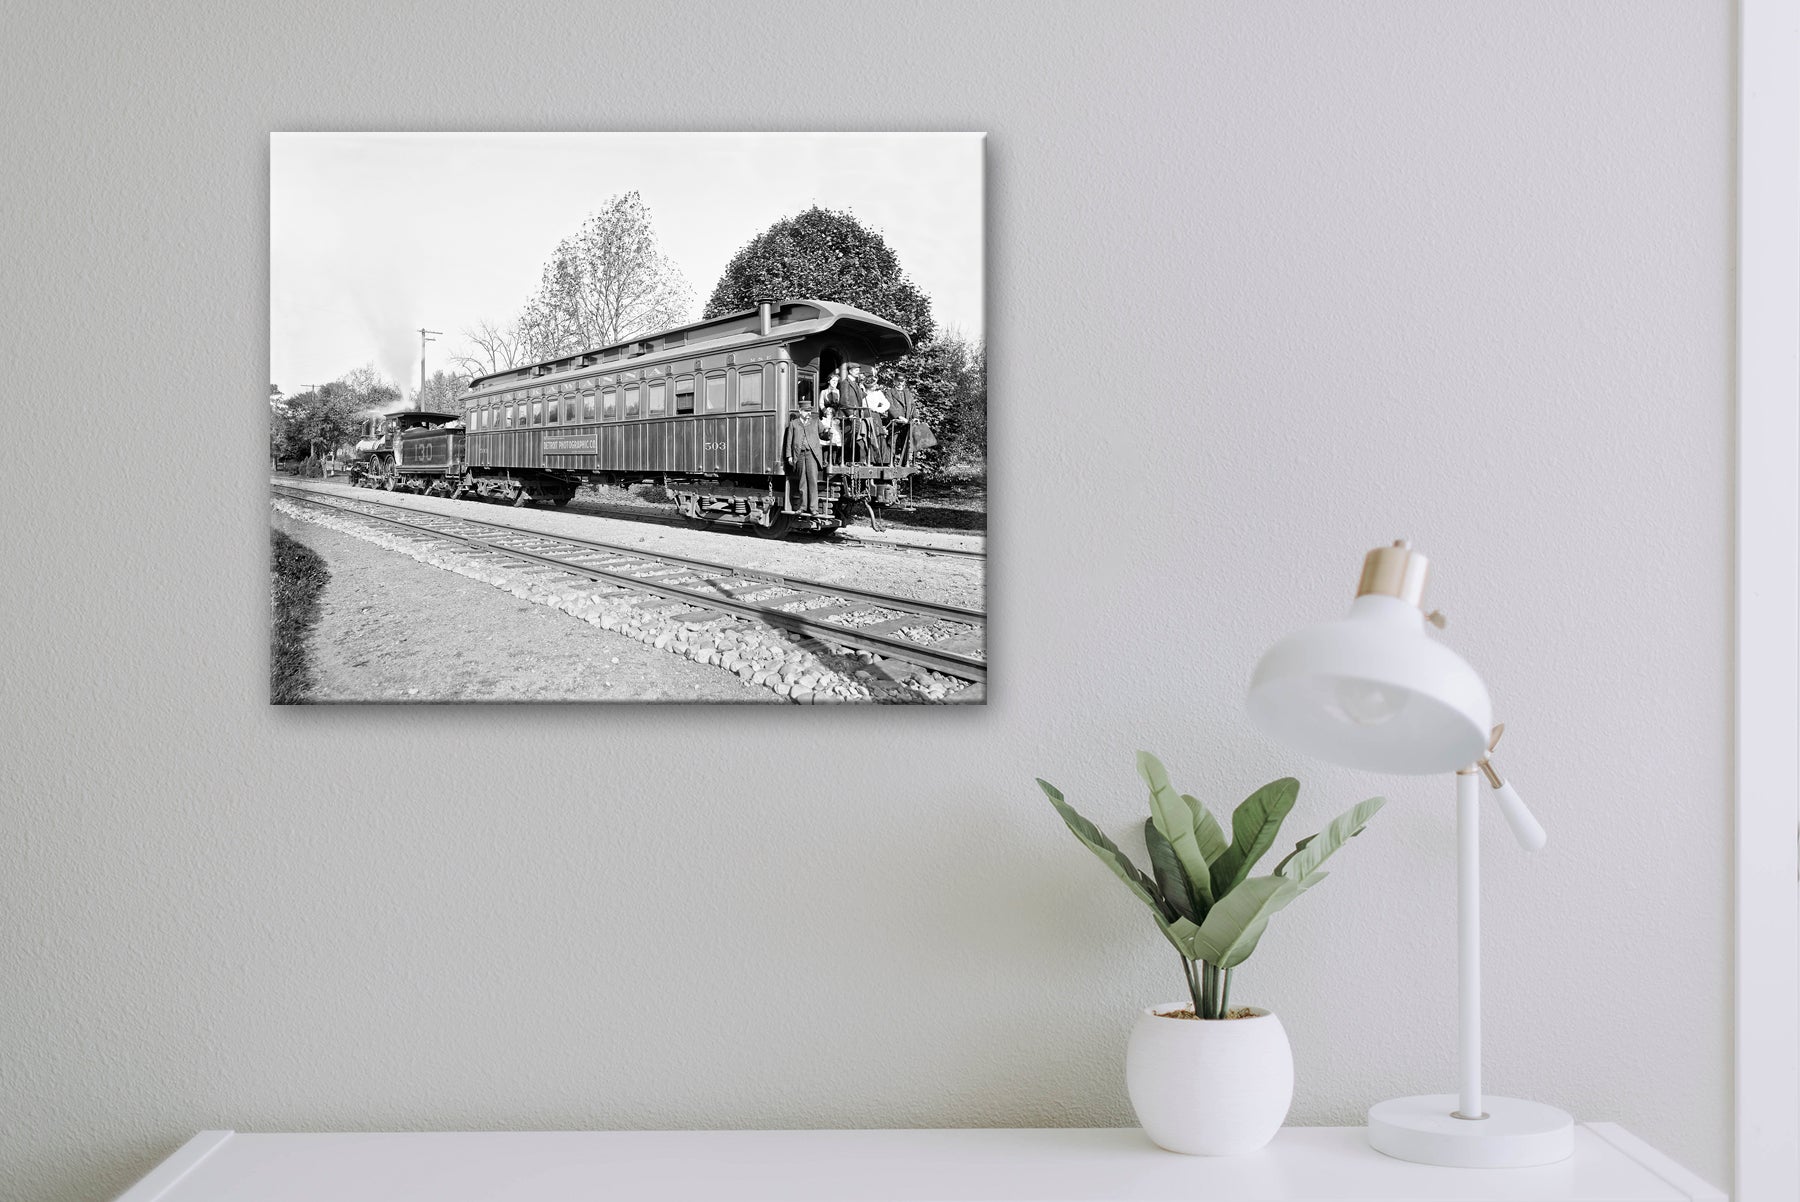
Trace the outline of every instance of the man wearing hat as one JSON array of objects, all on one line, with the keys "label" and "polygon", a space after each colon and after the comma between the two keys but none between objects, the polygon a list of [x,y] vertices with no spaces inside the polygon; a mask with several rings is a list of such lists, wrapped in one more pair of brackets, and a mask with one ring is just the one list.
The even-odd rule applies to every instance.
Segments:
[{"label": "man wearing hat", "polygon": [[819,430],[810,410],[796,407],[790,414],[784,433],[782,455],[791,482],[790,501],[796,511],[812,514],[817,513],[817,489],[821,464]]}]

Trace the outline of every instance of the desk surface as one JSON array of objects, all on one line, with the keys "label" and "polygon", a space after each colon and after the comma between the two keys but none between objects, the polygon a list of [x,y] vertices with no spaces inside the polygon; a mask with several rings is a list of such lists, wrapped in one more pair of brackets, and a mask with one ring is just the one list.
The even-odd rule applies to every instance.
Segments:
[{"label": "desk surface", "polygon": [[1394,1161],[1368,1148],[1362,1128],[1287,1128],[1262,1152],[1235,1158],[1190,1158],[1154,1148],[1138,1129],[273,1134],[201,1132],[118,1202],[596,1202],[1028,1202],[1389,1202],[1725,1202],[1722,1194],[1612,1123],[1579,1125],[1574,1157],[1557,1165],[1509,1170],[1446,1169]]}]

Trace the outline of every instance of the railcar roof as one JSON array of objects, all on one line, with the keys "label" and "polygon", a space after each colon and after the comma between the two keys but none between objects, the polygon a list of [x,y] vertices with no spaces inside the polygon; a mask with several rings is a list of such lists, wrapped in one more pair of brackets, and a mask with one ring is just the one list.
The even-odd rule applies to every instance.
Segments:
[{"label": "railcar roof", "polygon": [[697,354],[709,354],[739,346],[765,342],[791,342],[826,331],[842,321],[873,327],[884,343],[899,346],[893,353],[903,353],[913,347],[910,338],[900,327],[869,312],[848,305],[811,298],[792,298],[774,302],[770,334],[759,333],[759,309],[748,309],[644,335],[630,340],[476,377],[469,382],[472,390],[497,382],[526,382],[593,367],[614,368]]}]

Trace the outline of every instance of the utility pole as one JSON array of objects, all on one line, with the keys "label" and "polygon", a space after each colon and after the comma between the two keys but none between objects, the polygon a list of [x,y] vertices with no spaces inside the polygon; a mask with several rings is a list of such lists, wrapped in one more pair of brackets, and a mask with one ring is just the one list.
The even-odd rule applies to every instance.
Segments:
[{"label": "utility pole", "polygon": [[421,328],[418,331],[421,337],[421,384],[415,409],[422,409],[426,380],[426,343],[436,340],[429,336],[443,333]]}]

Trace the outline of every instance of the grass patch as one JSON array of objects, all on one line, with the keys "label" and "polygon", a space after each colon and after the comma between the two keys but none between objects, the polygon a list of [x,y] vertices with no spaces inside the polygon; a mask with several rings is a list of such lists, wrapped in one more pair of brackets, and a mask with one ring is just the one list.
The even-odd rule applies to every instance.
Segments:
[{"label": "grass patch", "polygon": [[281,531],[272,531],[271,552],[272,597],[271,702],[275,704],[305,703],[315,682],[308,652],[308,638],[318,619],[319,597],[330,575],[327,565],[317,553]]}]

